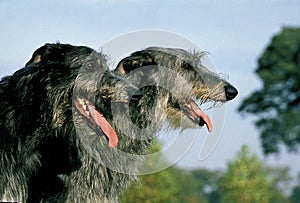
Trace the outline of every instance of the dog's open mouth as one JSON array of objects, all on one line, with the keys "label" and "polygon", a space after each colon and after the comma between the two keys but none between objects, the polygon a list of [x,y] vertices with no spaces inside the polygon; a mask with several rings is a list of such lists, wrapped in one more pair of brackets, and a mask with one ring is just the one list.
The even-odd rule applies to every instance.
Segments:
[{"label": "dog's open mouth", "polygon": [[[117,135],[115,131],[110,124],[106,119],[102,113],[98,111],[94,105],[88,100],[83,98],[78,98],[75,100],[75,104],[76,108],[81,115],[88,121],[89,126],[96,130],[100,128],[104,135],[107,137],[109,146],[115,148],[118,144],[118,139]],[[183,104],[182,106],[183,110],[188,117],[195,123],[196,123],[200,126],[202,126],[206,125],[207,128],[210,133],[212,130],[212,124],[211,120],[208,115],[205,114],[193,100],[192,102]]]},{"label": "dog's open mouth", "polygon": [[189,103],[184,103],[186,104],[182,105],[184,111],[189,118],[194,122],[198,124],[200,125],[198,126],[204,126],[205,124],[207,128],[210,133],[212,130],[212,124],[211,120],[208,115],[205,114],[194,101],[193,101]]},{"label": "dog's open mouth", "polygon": [[105,136],[107,137],[109,146],[115,148],[118,144],[118,138],[116,133],[108,121],[107,121],[102,113],[98,111],[94,105],[86,99],[81,98],[77,98],[75,101],[75,105],[80,114],[85,117],[88,121],[89,125],[95,130],[99,127]]}]

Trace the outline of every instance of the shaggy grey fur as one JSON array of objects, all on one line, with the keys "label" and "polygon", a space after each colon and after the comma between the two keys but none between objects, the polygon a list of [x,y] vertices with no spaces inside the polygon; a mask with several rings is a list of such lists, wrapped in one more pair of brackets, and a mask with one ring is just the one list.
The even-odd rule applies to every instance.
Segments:
[{"label": "shaggy grey fur", "polygon": [[[0,200],[5,201],[32,202],[117,202],[120,193],[136,176],[137,169],[141,161],[139,154],[145,153],[150,146],[155,136],[167,119],[171,128],[182,128],[209,125],[209,118],[199,116],[200,108],[195,106],[196,102],[201,103],[208,101],[223,102],[233,99],[237,94],[236,89],[217,75],[209,71],[199,62],[203,53],[192,54],[180,49],[172,49],[152,47],[132,54],[120,61],[115,70],[111,72],[107,68],[105,55],[96,52],[90,48],[60,44],[47,44],[34,52],[32,57],[25,67],[10,76],[3,78],[0,83],[0,97],[2,98],[0,108],[0,125],[1,129],[0,146]],[[105,131],[103,127],[107,121],[117,136],[118,140]],[[103,115],[105,121],[99,121]],[[183,126],[182,120],[186,121]]]}]

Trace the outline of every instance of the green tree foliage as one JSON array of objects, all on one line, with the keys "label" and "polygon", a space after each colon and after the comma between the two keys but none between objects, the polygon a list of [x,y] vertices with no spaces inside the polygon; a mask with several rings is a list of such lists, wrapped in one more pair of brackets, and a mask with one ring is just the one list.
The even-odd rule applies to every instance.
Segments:
[{"label": "green tree foliage", "polygon": [[[155,203],[174,202],[178,196],[179,192],[179,184],[180,184],[169,170],[163,170],[163,171],[156,173],[148,175],[144,175],[139,177],[139,183],[132,183],[128,190],[121,196],[120,201],[122,203],[131,203],[136,202],[151,203]],[[157,142],[152,148],[150,152],[154,153],[155,152],[160,151],[160,146]]]},{"label": "green tree foliage", "polygon": [[175,167],[171,167],[161,172],[140,177],[140,184],[133,184],[123,195],[120,201],[124,203],[131,202],[144,202],[155,203],[159,202],[168,203],[181,203],[185,202],[192,203],[219,203],[218,183],[223,174],[221,171],[210,171],[206,169],[200,169],[189,171],[185,170]]},{"label": "green tree foliage", "polygon": [[[145,202],[148,203],[181,203],[185,202],[190,203],[234,203],[238,202],[249,203],[264,203],[268,202],[277,203],[290,203],[286,193],[286,189],[291,180],[288,168],[284,167],[269,167],[263,164],[256,155],[251,153],[247,147],[243,146],[236,156],[228,163],[226,171],[200,169],[190,170],[186,170],[173,166],[155,174],[139,176],[139,183],[133,183],[121,197],[121,203]],[[300,175],[299,177],[299,183],[294,189],[291,198],[291,202],[299,202],[300,184]],[[152,150],[153,152],[161,150],[159,144],[156,144]]]},{"label": "green tree foliage", "polygon": [[[142,202],[151,203],[180,203],[184,202],[193,203],[217,203],[217,201],[213,202],[207,200],[212,199],[219,199],[215,192],[217,181],[221,177],[222,173],[219,171],[211,171],[203,169],[188,171],[172,166],[167,169],[160,172],[148,175],[144,175],[139,177],[139,183],[132,183],[128,190],[123,193],[120,199],[122,203]],[[160,146],[157,142],[151,150],[152,154],[154,152],[160,151]]]},{"label": "green tree foliage", "polygon": [[220,202],[219,191],[219,183],[224,174],[223,171],[214,170],[214,171],[209,170],[205,169],[198,169],[190,172],[193,178],[197,185],[196,186],[198,193],[201,191],[203,197],[205,197],[209,203],[218,203]]},{"label": "green tree foliage", "polygon": [[226,203],[235,203],[239,202],[248,203],[265,203],[269,202],[270,196],[269,186],[267,178],[267,173],[262,162],[258,158],[255,154],[250,154],[248,147],[243,146],[241,150],[233,160],[228,163],[228,167],[226,172],[220,183],[220,190],[221,202]]},{"label": "green tree foliage", "polygon": [[204,186],[203,182],[195,177],[193,171],[187,171],[174,167],[167,169],[171,172],[178,182],[179,186],[180,184],[178,195],[175,201],[166,201],[166,203],[181,203],[185,202],[192,203],[208,203],[203,190],[203,186]]},{"label": "green tree foliage", "polygon": [[132,203],[136,202],[151,203],[156,203],[175,202],[178,196],[178,187],[179,189],[178,183],[170,173],[166,169],[164,171],[149,175],[145,175],[140,177],[140,184],[135,184],[133,183],[129,189],[122,195],[121,200],[122,203]]},{"label": "green tree foliage", "polygon": [[290,202],[293,203],[299,203],[300,201],[300,174],[299,172],[298,178],[298,182],[296,186],[294,187],[290,198]]},{"label": "green tree foliage", "polygon": [[258,66],[256,72],[263,84],[261,89],[256,91],[243,101],[238,110],[245,113],[254,114],[259,117],[255,123],[261,132],[261,139],[263,148],[265,153],[278,153],[280,144],[286,145],[290,151],[296,151],[300,143],[300,59],[300,28],[285,27],[278,35],[274,36],[270,43],[261,56],[258,61]]},{"label": "green tree foliage", "polygon": [[265,166],[267,170],[268,174],[269,186],[271,195],[270,198],[270,202],[273,203],[289,203],[289,199],[287,195],[288,192],[287,189],[290,188],[289,185],[291,180],[292,180],[289,174],[289,168],[287,167],[275,167],[277,168],[269,167]]}]

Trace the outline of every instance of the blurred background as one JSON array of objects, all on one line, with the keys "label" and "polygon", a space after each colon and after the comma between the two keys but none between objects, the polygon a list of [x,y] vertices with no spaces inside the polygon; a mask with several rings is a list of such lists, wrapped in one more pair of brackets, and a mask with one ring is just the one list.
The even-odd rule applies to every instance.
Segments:
[{"label": "blurred background", "polygon": [[[170,168],[154,175],[141,176],[141,182],[133,185],[122,197],[122,202],[288,202],[300,202],[300,159],[299,155],[300,129],[300,0],[294,0],[236,0],[216,1],[204,0],[199,1],[187,0],[164,1],[154,0],[43,0],[0,0],[0,77],[11,74],[26,63],[35,49],[47,42],[57,42],[88,46],[97,49],[115,38],[134,31],[159,30],[174,33],[188,39],[202,49],[210,53],[210,58],[218,72],[229,76],[229,81],[239,89],[239,95],[235,100],[226,104],[226,117],[221,137],[213,151],[203,160],[199,159],[199,149],[202,145],[205,129],[199,130],[199,137],[185,155]],[[172,153],[163,153],[165,161],[172,160]],[[152,150],[159,151],[163,145],[158,142]]]}]

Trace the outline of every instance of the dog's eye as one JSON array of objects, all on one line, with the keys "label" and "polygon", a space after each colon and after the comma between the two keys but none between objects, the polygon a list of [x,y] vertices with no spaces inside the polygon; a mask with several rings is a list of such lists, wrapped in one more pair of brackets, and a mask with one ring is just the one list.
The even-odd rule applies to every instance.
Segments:
[{"label": "dog's eye", "polygon": [[96,69],[96,65],[97,67],[96,62],[92,61],[88,61],[85,66],[87,69],[92,70]]}]

